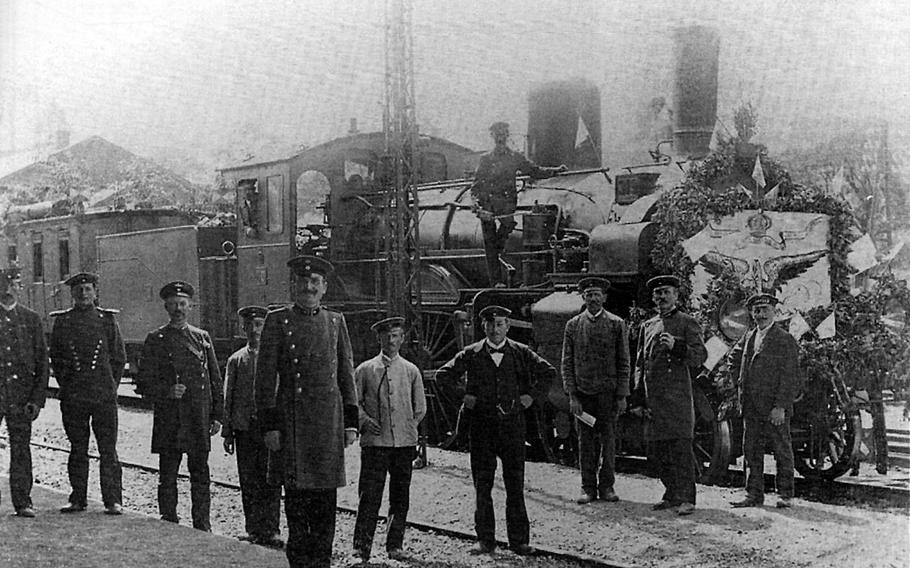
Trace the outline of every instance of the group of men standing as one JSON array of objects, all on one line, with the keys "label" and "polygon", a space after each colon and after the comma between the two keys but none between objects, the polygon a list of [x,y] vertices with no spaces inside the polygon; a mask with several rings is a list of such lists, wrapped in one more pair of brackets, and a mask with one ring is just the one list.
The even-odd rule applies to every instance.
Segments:
[{"label": "group of men standing", "polygon": [[[353,540],[354,553],[365,562],[369,559],[386,477],[389,481],[390,525],[385,545],[390,558],[401,559],[418,425],[427,410],[420,370],[400,355],[407,327],[403,317],[384,318],[373,326],[380,352],[355,368],[344,315],[321,306],[333,266],[321,258],[304,256],[291,259],[293,305],[272,310],[252,305],[238,311],[248,343],[228,359],[224,390],[210,334],[187,323],[195,290],[185,282],[170,282],[159,291],[170,322],[147,334],[136,389],[155,404],[151,451],[160,455],[158,502],[162,520],[177,522],[177,472],[185,453],[190,473],[193,527],[210,531],[209,439],[221,430],[225,452],[236,453],[248,541],[279,547],[279,510],[282,485],[289,533],[285,550],[291,566],[330,566],[338,488],[345,486],[344,449],[361,436],[360,501]],[[647,283],[659,314],[641,324],[633,372],[626,322],[603,309],[610,282],[593,276],[578,283],[586,308],[566,323],[561,364],[564,388],[577,423],[582,492],[577,503],[620,500],[614,489],[615,422],[633,391],[641,392],[649,421],[648,442],[665,490],[654,510],[675,508],[681,516],[695,509],[694,411],[690,371],[704,363],[707,353],[697,321],[677,308],[679,279],[660,275]],[[492,553],[496,547],[492,494],[497,458],[503,463],[509,548],[518,555],[531,555],[528,513],[524,502],[525,412],[556,375],[556,369],[527,346],[508,338],[510,310],[493,304],[480,312],[485,338],[464,348],[437,372],[437,381],[454,381],[467,376],[463,408],[469,431],[471,472],[475,490],[476,553]],[[97,306],[98,276],[81,272],[69,279],[74,306],[55,314],[49,356],[59,384],[64,427],[72,446],[68,467],[72,491],[64,513],[86,510],[89,429],[94,430],[101,456],[101,487],[106,514],[122,514],[121,474],[117,454],[117,389],[127,357],[113,311]],[[729,360],[741,384],[748,496],[733,506],[758,506],[763,500],[762,472],[764,440],[772,440],[778,462],[779,506],[790,506],[793,460],[789,442],[789,422],[797,380],[796,341],[773,325],[776,298],[760,293],[747,302],[757,326],[734,347]],[[44,403],[48,377],[47,348],[39,315],[18,304],[19,273],[5,269],[0,276],[0,418],[7,420],[11,449],[10,483],[14,508],[19,516],[32,517],[29,430]]]}]

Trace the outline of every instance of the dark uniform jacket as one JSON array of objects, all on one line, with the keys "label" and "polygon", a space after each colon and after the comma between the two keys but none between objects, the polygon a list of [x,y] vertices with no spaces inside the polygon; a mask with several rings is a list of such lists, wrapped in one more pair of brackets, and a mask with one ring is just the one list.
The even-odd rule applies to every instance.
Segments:
[{"label": "dark uniform jacket", "polygon": [[56,379],[60,388],[59,396],[62,401],[79,401],[116,403],[118,388],[126,360],[125,348],[115,316],[118,311],[92,307],[83,310],[75,307],[64,311],[51,312],[51,316],[55,317],[50,343],[50,355]]},{"label": "dark uniform jacket", "polygon": [[299,489],[332,489],[345,486],[344,453],[344,429],[358,427],[358,406],[353,374],[352,348],[343,314],[323,308],[308,310],[296,305],[268,312],[260,341],[260,352],[255,380],[257,413],[264,432],[281,431],[281,450],[269,466],[269,477],[273,482],[280,480],[288,487]]},{"label": "dark uniform jacket", "polygon": [[[189,325],[182,329],[166,325],[149,333],[144,342],[137,381],[137,391],[154,402],[154,415],[152,439],[152,453],[168,450],[176,450],[189,453],[210,451],[210,425],[213,420],[221,421],[223,409],[223,385],[212,341],[206,331]],[[168,390],[178,382],[187,386],[186,391],[180,399],[168,399]]]},{"label": "dark uniform jacket", "polygon": [[259,351],[252,351],[247,345],[232,354],[227,361],[225,374],[224,419],[222,434],[226,438],[236,431],[248,431],[256,416],[254,384],[254,374]]},{"label": "dark uniform jacket", "polygon": [[758,351],[754,350],[754,339],[758,330],[754,329],[744,335],[734,346],[729,356],[729,366],[737,380],[744,417],[767,419],[773,407],[783,408],[791,416],[793,403],[800,383],[798,357],[798,345],[791,335],[773,323],[762,342]]},{"label": "dark uniform jacket", "polygon": [[[707,357],[707,351],[703,342],[701,328],[694,318],[675,308],[667,317],[656,316],[644,322],[639,335],[635,374],[636,390],[641,390],[651,415],[651,421],[648,432],[648,440],[691,439],[694,435],[694,410],[690,367],[697,367],[703,364]],[[659,335],[665,331],[675,337],[674,349],[668,350],[659,343]]]},{"label": "dark uniform jacket", "polygon": [[629,396],[630,359],[628,333],[625,321],[604,309],[595,318],[586,310],[568,321],[565,327],[562,356],[562,374],[565,392],[570,395],[580,392],[587,395],[609,393],[616,397]]},{"label": "dark uniform jacket", "polygon": [[515,369],[514,380],[498,380],[500,373],[486,347],[488,341],[484,339],[466,347],[436,372],[437,381],[457,381],[463,374],[467,373],[466,395],[473,395],[478,399],[471,413],[475,415],[516,414],[523,410],[518,397],[527,393],[536,399],[540,394],[540,387],[549,385],[556,376],[556,369],[526,345],[507,338],[504,347],[512,356]]},{"label": "dark uniform jacket", "polygon": [[48,383],[48,354],[46,340],[40,316],[35,312],[17,303],[13,309],[8,311],[0,307],[0,412],[20,412],[25,405],[31,402],[40,408],[44,406]]},{"label": "dark uniform jacket", "polygon": [[515,179],[516,173],[526,174],[538,179],[553,176],[558,169],[538,166],[531,162],[521,154],[508,148],[497,148],[492,151],[481,156],[475,176],[475,181],[470,190],[475,201],[480,208],[498,215],[513,213],[517,205],[517,196]]}]

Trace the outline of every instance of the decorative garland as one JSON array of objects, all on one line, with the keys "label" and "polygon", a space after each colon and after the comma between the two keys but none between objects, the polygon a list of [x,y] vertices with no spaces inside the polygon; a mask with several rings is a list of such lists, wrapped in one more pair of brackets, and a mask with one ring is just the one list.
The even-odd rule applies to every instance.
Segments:
[{"label": "decorative garland", "polygon": [[[850,206],[841,197],[826,194],[819,189],[794,183],[786,169],[768,155],[765,147],[747,142],[754,127],[754,116],[749,109],[737,111],[737,129],[747,137],[721,138],[717,148],[702,161],[691,166],[682,185],[665,192],[658,201],[653,219],[659,227],[651,257],[656,274],[673,273],[681,278],[681,303],[692,307],[690,281],[695,265],[682,248],[681,243],[704,229],[709,220],[734,214],[745,209],[825,214],[830,217],[828,243],[832,305],[815,309],[803,315],[813,329],[832,311],[836,312],[837,333],[834,338],[820,339],[814,331],[806,332],[801,341],[809,380],[831,378],[834,374],[850,387],[865,388],[871,377],[881,387],[896,387],[907,382],[902,359],[910,344],[910,331],[886,327],[880,320],[884,307],[891,299],[910,312],[910,294],[905,283],[887,277],[879,280],[872,290],[853,297],[850,293],[850,276],[855,270],[846,262],[850,244],[861,234]],[[717,313],[728,300],[740,302],[757,290],[746,289],[731,271],[725,271],[712,281],[694,313],[699,318],[707,335],[719,335]],[[768,206],[750,176],[757,154],[760,158],[766,184],[765,191],[778,186],[778,196],[774,205]],[[754,190],[746,193],[738,184]]]}]

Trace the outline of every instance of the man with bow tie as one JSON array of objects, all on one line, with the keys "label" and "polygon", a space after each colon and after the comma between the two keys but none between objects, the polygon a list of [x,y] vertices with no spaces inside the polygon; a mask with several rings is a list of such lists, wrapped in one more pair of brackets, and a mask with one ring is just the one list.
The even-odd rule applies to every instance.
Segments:
[{"label": "man with bow tie", "polygon": [[529,522],[523,494],[526,431],[524,411],[532,405],[541,385],[548,385],[556,376],[556,369],[524,344],[507,339],[511,311],[503,307],[490,305],[481,310],[480,314],[486,338],[468,346],[437,371],[437,381],[455,381],[467,373],[467,381],[463,405],[464,412],[469,418],[469,440],[471,467],[476,496],[475,527],[478,543],[472,551],[476,554],[492,554],[496,549],[495,526],[492,495],[497,456],[502,462],[504,483],[506,491],[506,517],[509,548],[520,556],[532,555],[537,551],[529,545]]},{"label": "man with bow tie", "polygon": [[777,508],[790,508],[794,488],[794,460],[789,426],[795,398],[800,381],[798,364],[799,348],[794,338],[782,328],[774,325],[778,301],[772,294],[761,293],[751,296],[746,302],[756,327],[744,335],[731,350],[728,364],[733,373],[739,388],[744,426],[743,449],[747,472],[746,499],[732,503],[735,508],[761,506],[764,499],[764,448],[769,441],[772,445],[777,467],[776,479],[778,496]]}]

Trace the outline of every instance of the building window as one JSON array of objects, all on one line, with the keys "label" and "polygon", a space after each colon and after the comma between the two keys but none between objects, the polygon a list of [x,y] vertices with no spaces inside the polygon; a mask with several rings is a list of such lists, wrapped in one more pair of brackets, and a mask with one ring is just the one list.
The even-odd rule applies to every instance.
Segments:
[{"label": "building window", "polygon": [[18,257],[18,253],[17,246],[13,244],[9,245],[7,250],[8,260],[8,266],[17,266],[19,261]]},{"label": "building window", "polygon": [[250,237],[258,237],[260,230],[260,195],[258,183],[257,179],[243,179],[238,182],[237,187],[237,191],[240,203],[240,219],[243,226],[245,234]]},{"label": "building window", "polygon": [[32,260],[33,264],[32,277],[32,282],[44,282],[43,252],[43,248],[42,233],[33,233],[32,240]]},{"label": "building window", "polygon": [[70,258],[69,235],[68,231],[62,230],[58,236],[58,249],[59,271],[59,280],[62,281],[66,280],[70,274]]},{"label": "building window", "polygon": [[267,191],[267,222],[266,231],[270,233],[281,233],[283,230],[283,176],[271,176],[266,179]]}]

